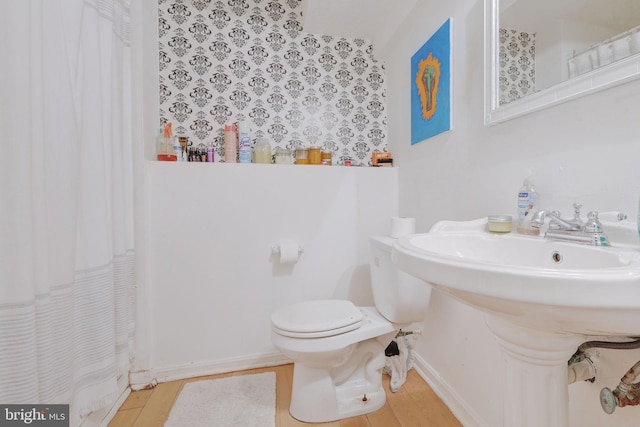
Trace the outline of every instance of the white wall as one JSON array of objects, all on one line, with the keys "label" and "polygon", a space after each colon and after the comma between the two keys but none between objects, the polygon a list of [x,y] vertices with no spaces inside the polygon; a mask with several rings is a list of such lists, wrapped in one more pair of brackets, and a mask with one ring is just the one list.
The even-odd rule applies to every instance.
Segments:
[{"label": "white wall", "polygon": [[[387,70],[390,151],[394,153],[399,172],[400,215],[416,217],[419,231],[426,231],[437,221],[443,219],[467,220],[495,213],[515,213],[516,195],[528,168],[533,168],[543,207],[570,213],[572,203],[581,202],[585,210],[622,210],[632,217],[636,215],[639,190],[640,126],[640,81],[628,84],[492,127],[483,126],[483,2],[476,0],[453,0],[449,2],[420,2],[393,37],[388,50],[377,54],[385,61]],[[497,427],[502,425],[501,357],[497,347],[486,327],[481,313],[443,295],[436,295],[432,300],[418,352],[441,381],[441,392],[458,399],[456,411],[467,411],[466,425]],[[410,57],[449,17],[453,17],[453,87],[454,131],[410,146],[410,81]],[[572,426],[599,427],[605,425],[636,426],[640,408],[619,408],[611,417],[603,413],[597,395],[603,386],[613,387],[628,368],[640,358],[639,351],[600,351],[598,380],[593,384],[575,384],[570,387],[570,414]]]},{"label": "white wall", "polygon": [[[131,382],[137,386],[146,385],[155,378],[162,380],[264,365],[284,360],[270,344],[269,314],[281,305],[312,298],[349,298],[363,305],[373,305],[368,286],[368,235],[388,233],[390,217],[398,212],[398,169],[346,167],[173,163],[150,161],[154,156],[154,140],[159,121],[158,32],[158,0],[141,0],[133,9],[132,23],[135,54],[133,66],[134,134],[140,142],[135,148],[135,173],[137,314],[134,358],[132,364]],[[286,237],[298,239],[305,249],[298,264],[290,269],[279,267],[270,256],[271,246]]]},{"label": "white wall", "polygon": [[[369,284],[369,234],[388,234],[391,216],[397,215],[397,169],[290,165],[179,163],[146,161],[147,248],[146,277],[150,330],[149,368],[159,380],[265,365],[285,360],[272,346],[270,340],[270,315],[277,308],[287,304],[310,299],[347,298],[360,305],[373,305]],[[305,249],[297,264],[282,266],[270,250],[283,238],[296,240]]]}]

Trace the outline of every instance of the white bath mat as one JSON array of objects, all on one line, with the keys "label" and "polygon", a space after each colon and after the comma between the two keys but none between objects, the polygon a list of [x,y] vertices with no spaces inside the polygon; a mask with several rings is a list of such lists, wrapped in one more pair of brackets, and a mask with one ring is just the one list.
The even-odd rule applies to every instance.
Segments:
[{"label": "white bath mat", "polygon": [[241,375],[211,380],[204,380],[186,383],[176,401],[164,426],[171,427],[275,427],[276,377],[274,371],[258,374]]}]

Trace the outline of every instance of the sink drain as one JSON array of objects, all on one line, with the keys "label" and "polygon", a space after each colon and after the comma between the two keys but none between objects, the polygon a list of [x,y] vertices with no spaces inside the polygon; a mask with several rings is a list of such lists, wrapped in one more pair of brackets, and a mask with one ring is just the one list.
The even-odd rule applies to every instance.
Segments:
[{"label": "sink drain", "polygon": [[562,255],[561,253],[556,251],[552,253],[552,260],[556,263],[561,263],[563,259]]}]

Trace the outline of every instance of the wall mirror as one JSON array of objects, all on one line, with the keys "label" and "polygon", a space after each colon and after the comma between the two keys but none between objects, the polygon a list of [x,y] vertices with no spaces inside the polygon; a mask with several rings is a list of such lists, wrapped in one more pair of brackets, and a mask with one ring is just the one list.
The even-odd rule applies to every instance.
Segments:
[{"label": "wall mirror", "polygon": [[485,124],[491,125],[623,83],[640,77],[640,0],[485,0]]}]

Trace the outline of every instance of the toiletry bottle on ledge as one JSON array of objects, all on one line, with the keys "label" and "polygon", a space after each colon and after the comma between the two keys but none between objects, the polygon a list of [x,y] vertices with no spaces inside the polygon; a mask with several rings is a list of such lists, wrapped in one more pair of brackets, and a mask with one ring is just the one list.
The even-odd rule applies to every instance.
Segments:
[{"label": "toiletry bottle on ledge", "polygon": [[517,228],[516,229],[518,233],[529,235],[539,235],[539,229],[532,226],[531,223],[531,219],[534,213],[540,208],[539,201],[539,195],[534,185],[530,174],[524,181],[523,184],[518,193],[517,207],[518,209]]},{"label": "toiletry bottle on ledge", "polygon": [[157,160],[162,161],[177,161],[177,156],[174,150],[174,142],[175,138],[173,137],[172,128],[172,123],[168,122],[164,128],[165,129],[161,128],[159,133],[157,137],[156,150]]},{"label": "toiletry bottle on ledge", "polygon": [[260,137],[262,138],[257,138],[256,143],[254,149],[254,163],[270,164],[272,159],[271,152],[271,147],[267,139]]},{"label": "toiletry bottle on ledge", "polygon": [[238,124],[238,139],[239,143],[238,156],[238,163],[251,163],[252,153],[251,141],[249,124],[246,121],[242,120]]},{"label": "toiletry bottle on ledge", "polygon": [[227,163],[236,163],[237,153],[237,139],[236,128],[235,124],[229,121],[225,124],[224,131],[224,161]]}]

